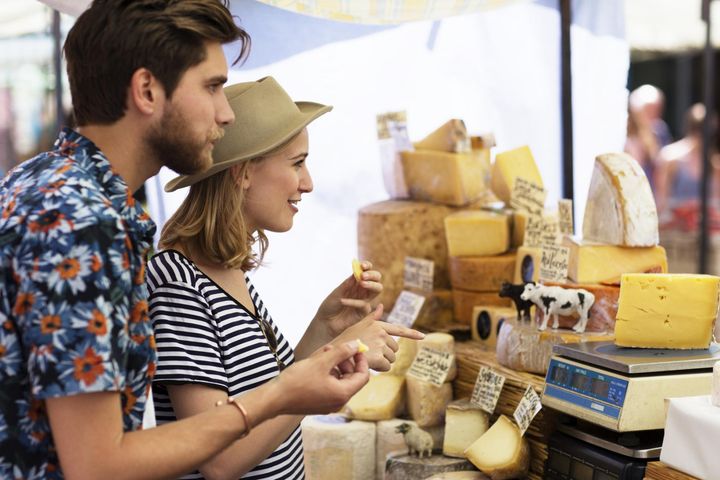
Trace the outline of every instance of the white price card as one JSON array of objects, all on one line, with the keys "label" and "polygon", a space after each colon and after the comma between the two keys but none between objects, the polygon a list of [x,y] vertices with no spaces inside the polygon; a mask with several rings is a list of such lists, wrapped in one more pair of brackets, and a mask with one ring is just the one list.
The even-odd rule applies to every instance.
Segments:
[{"label": "white price card", "polygon": [[547,193],[543,187],[538,185],[523,178],[518,177],[515,181],[511,195],[510,206],[515,209],[526,212],[531,216],[542,216],[544,210],[544,206]]},{"label": "white price card", "polygon": [[402,291],[397,298],[392,310],[388,316],[387,322],[393,324],[402,325],[408,327],[412,327],[417,318],[426,298],[422,296],[409,291]]},{"label": "white price card", "polygon": [[490,414],[493,414],[502,390],[506,377],[497,373],[490,368],[486,367],[481,367],[478,374],[471,397],[471,402],[478,405],[480,408]]},{"label": "white price card", "polygon": [[559,199],[558,204],[559,230],[562,235],[574,235],[573,209],[573,202],[569,199]]},{"label": "white price card", "polygon": [[540,398],[535,391],[532,386],[528,386],[521,399],[519,404],[513,414],[513,416],[517,424],[521,431],[521,436],[525,433],[534,418],[538,414],[542,407]]},{"label": "white price card", "polygon": [[416,288],[425,291],[431,292],[433,289],[434,267],[434,261],[413,257],[405,257],[404,278],[404,288]]},{"label": "white price card", "polygon": [[540,280],[556,282],[565,282],[567,278],[570,255],[570,248],[558,245],[542,245],[542,254],[539,275]]},{"label": "white price card", "polygon": [[542,218],[541,235],[540,242],[543,246],[548,244],[550,245],[557,244],[560,239],[559,232],[559,226],[558,217],[554,215],[544,215]]},{"label": "white price card", "polygon": [[407,374],[426,382],[431,383],[437,386],[442,386],[445,382],[446,378],[454,360],[454,354],[433,349],[426,346],[421,346],[417,353],[413,362],[408,370]]},{"label": "white price card", "polygon": [[523,245],[529,247],[539,247],[542,245],[543,229],[543,216],[529,216],[526,224]]}]

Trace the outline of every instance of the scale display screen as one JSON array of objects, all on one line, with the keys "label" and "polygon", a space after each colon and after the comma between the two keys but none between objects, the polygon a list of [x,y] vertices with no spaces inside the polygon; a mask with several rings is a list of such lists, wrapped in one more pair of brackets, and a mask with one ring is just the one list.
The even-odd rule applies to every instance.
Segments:
[{"label": "scale display screen", "polygon": [[[613,376],[607,375],[575,365],[566,363],[553,358],[550,363],[546,379],[546,392],[554,396],[562,396],[553,394],[558,388],[567,393],[573,392],[600,401],[606,404],[622,408],[628,386],[628,381]],[[595,411],[599,409],[590,405]],[[568,395],[562,395],[566,400]]]}]

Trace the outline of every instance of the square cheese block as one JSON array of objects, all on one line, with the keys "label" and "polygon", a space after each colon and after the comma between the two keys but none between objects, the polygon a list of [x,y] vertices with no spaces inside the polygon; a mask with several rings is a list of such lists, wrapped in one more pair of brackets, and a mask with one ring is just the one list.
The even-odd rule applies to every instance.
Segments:
[{"label": "square cheese block", "polygon": [[478,152],[472,151],[465,153],[449,153],[426,150],[400,151],[403,168],[403,173],[410,197],[416,200],[433,202],[453,206],[465,206],[478,200],[488,193],[487,182],[489,167],[484,156]]},{"label": "square cheese block", "polygon": [[720,277],[710,275],[688,274],[624,274],[621,283],[619,305],[615,330],[615,345],[629,347],[683,349],[705,349],[709,347],[718,310],[718,300]]},{"label": "square cheese block", "polygon": [[515,251],[495,256],[471,256],[449,257],[449,267],[450,281],[453,288],[474,291],[490,291],[499,290],[504,282],[512,283],[514,274],[516,255]]},{"label": "square cheese block", "polygon": [[504,322],[510,320],[515,320],[517,316],[516,308],[489,306],[475,306],[473,309],[471,327],[471,333],[472,339],[480,342],[489,347],[494,349],[500,329]]},{"label": "square cheese block", "polygon": [[378,421],[391,419],[396,417],[403,411],[405,403],[405,377],[386,374],[378,375],[371,375],[368,383],[350,399],[343,409],[349,417],[358,420]]},{"label": "square cheese block", "polygon": [[454,401],[448,404],[446,411],[445,430],[445,436],[443,444],[443,454],[452,457],[465,458],[464,452],[467,448],[470,445],[487,431],[489,427],[489,415],[467,399],[463,399]]},{"label": "square cheese block", "polygon": [[530,457],[530,450],[527,442],[523,437],[517,425],[505,416],[501,415],[488,431],[469,446],[465,452],[466,457],[481,471],[493,479],[525,478],[528,472]]},{"label": "square cheese block", "polygon": [[570,248],[570,257],[568,271],[568,278],[577,283],[598,284],[618,284],[623,273],[664,273],[668,271],[666,251],[662,246],[646,247],[625,247],[584,243],[569,237],[565,237],[562,244]]},{"label": "square cheese block", "polygon": [[523,146],[518,148],[496,154],[495,160],[491,172],[491,188],[494,194],[509,206],[516,178],[522,178],[541,187],[544,186],[538,167],[528,146]]},{"label": "square cheese block", "polygon": [[513,301],[509,298],[501,298],[497,291],[489,292],[478,292],[455,289],[452,290],[453,294],[455,318],[456,322],[465,325],[471,325],[473,318],[473,310],[475,306],[489,306],[510,307]]},{"label": "square cheese block", "polygon": [[406,375],[407,391],[407,404],[409,416],[421,427],[430,427],[444,424],[446,407],[453,398],[452,382],[447,382],[440,386],[420,380],[412,376]]},{"label": "square cheese block", "polygon": [[452,214],[445,217],[445,231],[448,248],[448,252],[451,257],[464,256],[487,256],[503,254],[509,250],[510,244],[510,217],[504,214],[480,210],[464,210]]},{"label": "square cheese block", "polygon": [[514,269],[513,284],[522,284],[530,282],[538,282],[542,256],[542,248],[534,247],[520,246],[516,253],[516,261]]}]

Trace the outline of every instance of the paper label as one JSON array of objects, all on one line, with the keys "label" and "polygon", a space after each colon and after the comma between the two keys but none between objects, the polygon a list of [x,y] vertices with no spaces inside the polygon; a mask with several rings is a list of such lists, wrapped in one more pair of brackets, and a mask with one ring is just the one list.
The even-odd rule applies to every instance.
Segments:
[{"label": "paper label", "polygon": [[421,346],[417,353],[413,362],[408,370],[407,374],[426,382],[431,383],[437,386],[441,386],[444,384],[451,366],[454,359],[454,354],[433,349],[426,346]]},{"label": "paper label", "polygon": [[543,220],[542,216],[529,216],[526,223],[524,240],[523,241],[523,245],[529,247],[540,247],[542,244],[543,224]]},{"label": "paper label", "polygon": [[524,434],[534,418],[541,409],[542,407],[540,398],[535,391],[532,386],[528,386],[521,399],[519,404],[513,414],[513,416],[517,424],[521,431],[521,435],[525,435]]},{"label": "paper label", "polygon": [[526,212],[531,216],[542,216],[544,209],[546,194],[544,188],[534,183],[522,178],[516,178],[511,197],[511,207],[517,210]]},{"label": "paper label", "polygon": [[559,230],[562,235],[574,235],[573,211],[572,200],[568,199],[559,199],[558,204]]},{"label": "paper label", "polygon": [[404,288],[416,288],[425,291],[431,292],[433,289],[434,267],[434,261],[413,257],[405,257],[404,280]]},{"label": "paper label", "polygon": [[548,245],[553,245],[559,243],[560,238],[558,234],[559,230],[558,218],[554,215],[544,215],[542,219],[541,235],[540,242],[541,246]]},{"label": "paper label", "polygon": [[539,273],[539,278],[542,280],[556,282],[565,282],[567,278],[570,255],[570,248],[558,245],[542,245],[542,255]]},{"label": "paper label", "polygon": [[495,372],[491,368],[485,367],[481,367],[478,374],[471,397],[471,402],[476,404],[483,410],[490,414],[493,414],[506,379],[505,377]]},{"label": "paper label", "polygon": [[387,322],[393,324],[402,325],[411,328],[417,318],[426,298],[422,296],[409,291],[402,291],[398,297],[390,314],[388,315]]}]

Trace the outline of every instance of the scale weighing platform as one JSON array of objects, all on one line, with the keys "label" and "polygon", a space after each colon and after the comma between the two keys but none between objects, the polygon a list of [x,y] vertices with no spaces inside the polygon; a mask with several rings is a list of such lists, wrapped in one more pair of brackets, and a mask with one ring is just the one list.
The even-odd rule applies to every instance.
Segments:
[{"label": "scale weighing platform", "polygon": [[720,345],[713,343],[708,350],[687,350],[645,349],[618,347],[611,341],[554,345],[546,377],[542,401],[543,405],[617,432],[627,432],[664,429],[665,420],[665,398],[687,396],[708,395],[712,388],[712,368],[715,362],[720,361]]}]

